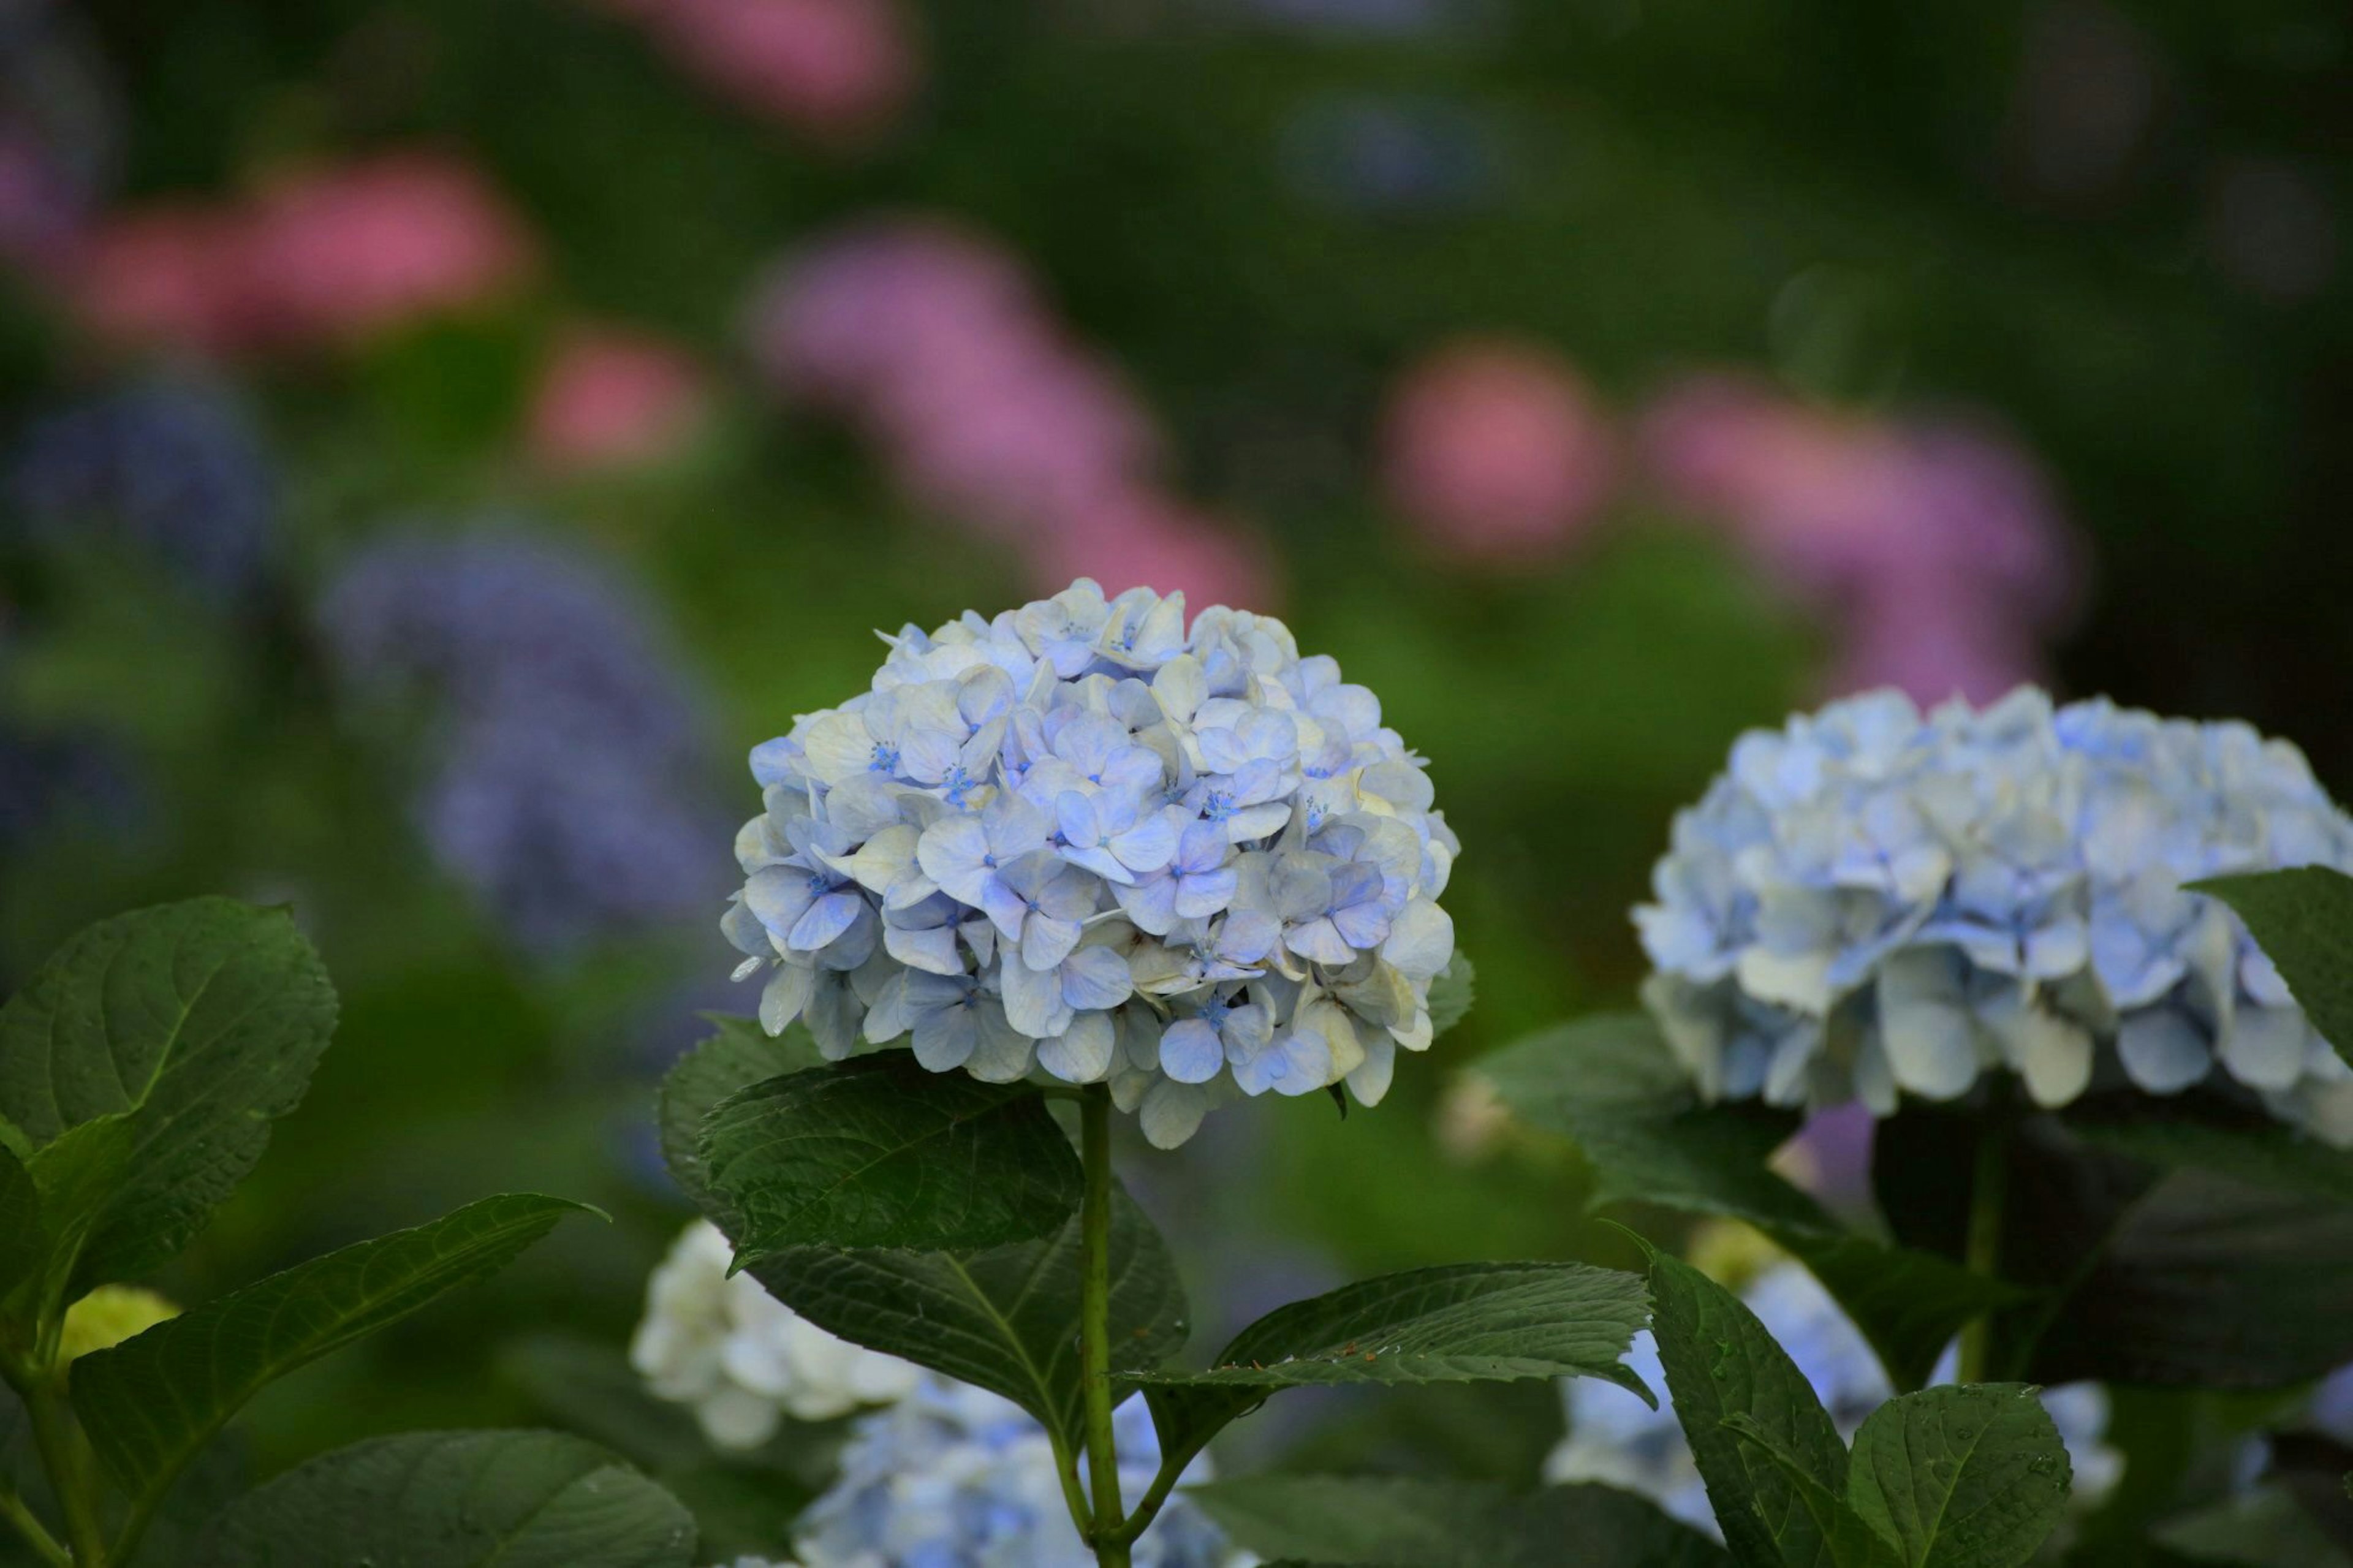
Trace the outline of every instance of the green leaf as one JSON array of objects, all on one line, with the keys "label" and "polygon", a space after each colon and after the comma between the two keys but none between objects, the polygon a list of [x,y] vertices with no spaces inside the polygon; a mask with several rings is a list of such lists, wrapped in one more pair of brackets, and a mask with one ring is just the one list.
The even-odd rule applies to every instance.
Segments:
[{"label": "green leaf", "polygon": [[595,1445],[563,1434],[527,1431],[416,1432],[362,1442],[305,1463],[237,1500],[217,1517],[195,1552],[191,1568],[691,1568],[696,1548],[693,1521],[670,1494]]},{"label": "green leaf", "polygon": [[5,1323],[11,1353],[21,1354],[30,1348],[43,1322],[72,1296],[71,1280],[92,1230],[106,1219],[109,1200],[120,1190],[132,1157],[137,1130],[129,1117],[109,1114],[70,1128],[36,1152],[25,1168],[33,1186],[39,1231],[27,1248],[37,1260],[5,1301]]},{"label": "green leaf", "polygon": [[74,1127],[115,1115],[132,1123],[133,1145],[116,1190],[93,1199],[101,1210],[85,1220],[52,1215],[56,1233],[82,1235],[76,1285],[132,1278],[175,1255],[260,1156],[272,1120],[298,1103],[334,1027],[336,999],[322,966],[285,910],[263,910],[224,899],[207,898],[137,911],[93,925],[69,942],[0,1012],[0,1112],[37,1151]]},{"label": "green leaf", "polygon": [[[1844,1496],[1847,1450],[1810,1384],[1748,1309],[1733,1294],[1678,1259],[1652,1252],[1649,1282],[1655,1304],[1652,1326],[1674,1407],[1732,1552],[1744,1563],[1814,1564],[1830,1553],[1831,1543],[1789,1470],[1791,1466],[1833,1499]],[[1739,1418],[1742,1432],[1726,1425]]]},{"label": "green leaf", "polygon": [[1162,1371],[1133,1375],[1152,1403],[1165,1454],[1189,1458],[1221,1426],[1261,1403],[1275,1389],[1305,1385],[1501,1381],[1583,1375],[1604,1377],[1656,1404],[1655,1395],[1620,1361],[1649,1317],[1642,1284],[1634,1275],[1573,1263],[1491,1263],[1447,1266],[1379,1277],[1277,1309],[1242,1330],[1205,1373]]},{"label": "green leaf", "polygon": [[2024,1374],[2041,1383],[2083,1379],[2218,1388],[2278,1388],[2318,1377],[2353,1355],[2353,1208],[2256,1187],[2195,1171],[2172,1172],[2125,1214],[2102,1250],[2033,1346]]},{"label": "green leaf", "polygon": [[110,1476],[137,1502],[150,1498],[255,1394],[278,1376],[414,1312],[450,1290],[482,1279],[512,1259],[570,1212],[594,1212],[565,1200],[520,1194],[483,1199],[430,1224],[346,1247],[265,1279],[74,1363],[71,1397],[89,1438]]},{"label": "green leaf", "polygon": [[2265,954],[2270,957],[2316,1029],[2349,1062],[2353,1062],[2353,878],[2329,867],[2314,866],[2213,879],[2186,885],[2189,889],[2218,897],[2239,914]]},{"label": "green leaf", "polygon": [[728,1096],[708,1113],[699,1144],[704,1180],[739,1221],[732,1234],[740,1265],[797,1245],[854,1247],[981,1247],[1048,1237],[1078,1212],[1084,1190],[1080,1163],[1035,1086],[991,1084],[960,1072],[929,1073],[907,1053],[892,1051],[765,1080]]},{"label": "green leaf", "polygon": [[1474,1004],[1476,974],[1470,958],[1458,951],[1448,964],[1432,981],[1429,994],[1429,1010],[1431,1017],[1433,1039],[1449,1032],[1461,1022]]},{"label": "green leaf", "polygon": [[724,1230],[733,1231],[734,1215],[709,1186],[699,1147],[703,1121],[713,1107],[734,1091],[776,1077],[827,1065],[812,1037],[797,1024],[780,1037],[768,1037],[755,1019],[705,1014],[716,1031],[679,1059],[665,1076],[659,1095],[657,1115],[659,1142],[667,1168],[692,1202]]},{"label": "green leaf", "polygon": [[1850,1459],[1849,1500],[1866,1521],[1900,1546],[1904,1568],[2013,1568],[2031,1560],[2064,1515],[2073,1479],[2069,1458],[2054,1425],[2032,1389],[2021,1384],[1936,1388],[1895,1398],[1871,1414],[1857,1433]]},{"label": "green leaf", "polygon": [[[1724,1419],[1723,1429],[1758,1450],[1779,1470],[1817,1532],[1820,1552],[1833,1568],[1904,1568],[1896,1542],[1880,1531],[1845,1499],[1832,1493],[1819,1480],[1807,1465],[1746,1413],[1736,1413]],[[1817,1563],[1820,1558],[1809,1556],[1801,1561]]]},{"label": "green leaf", "polygon": [[1933,1254],[1883,1245],[1849,1230],[1806,1194],[1768,1169],[1767,1161],[1798,1128],[1795,1114],[1750,1102],[1705,1105],[1648,1017],[1630,1014],[1595,1016],[1535,1036],[1480,1060],[1475,1068],[1523,1120],[1573,1140],[1595,1169],[1590,1207],[1632,1202],[1746,1222],[1807,1265],[1864,1332],[1898,1389],[1919,1386],[1961,1325],[2017,1298],[2015,1292]]},{"label": "green leaf", "polygon": [[5,1300],[21,1282],[39,1269],[48,1250],[44,1242],[41,1195],[33,1175],[13,1152],[0,1147],[0,1300]]},{"label": "green leaf", "polygon": [[1725,1568],[1731,1560],[1720,1546],[1642,1498],[1602,1485],[1568,1486],[1518,1496],[1488,1483],[1448,1479],[1269,1475],[1208,1483],[1186,1489],[1186,1493],[1245,1549],[1307,1563],[1363,1564],[1367,1568],[1546,1568],[1565,1561],[1565,1543],[1572,1542],[1577,1568]]},{"label": "green leaf", "polygon": [[[2353,1158],[2281,1124],[2184,1100],[2152,1108],[2137,1096],[2081,1102],[2063,1115],[2024,1115],[2003,1140],[2007,1190],[2000,1258],[2002,1273],[2039,1292],[2032,1303],[1996,1317],[1992,1369],[2000,1376],[2049,1384],[2088,1379],[2181,1387],[2272,1389],[2317,1376],[2353,1356]],[[1968,1158],[1978,1131],[1968,1113],[1908,1107],[1881,1129],[1873,1176],[1891,1224],[1917,1244],[1959,1251],[1963,1222],[1948,1173]]]},{"label": "green leaf", "polygon": [[[804,1248],[787,1249],[753,1265],[750,1271],[781,1301],[829,1332],[1001,1394],[1033,1415],[1061,1440],[1081,1447],[1082,1413],[1078,1316],[1082,1279],[1081,1222],[1073,1217],[1052,1237],[976,1251]],[[1109,1245],[1111,1337],[1113,1372],[1134,1372],[1157,1365],[1183,1347],[1187,1331],[1186,1298],[1165,1244],[1148,1218],[1115,1186]]]}]

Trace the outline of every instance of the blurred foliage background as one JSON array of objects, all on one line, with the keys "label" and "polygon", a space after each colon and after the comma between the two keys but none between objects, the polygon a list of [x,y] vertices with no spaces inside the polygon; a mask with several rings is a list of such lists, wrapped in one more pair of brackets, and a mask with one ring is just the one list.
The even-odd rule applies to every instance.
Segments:
[{"label": "blurred foliage background", "polygon": [[[596,1201],[616,1225],[568,1227],[501,1282],[284,1385],[248,1423],[260,1468],[375,1430],[549,1415],[551,1333],[621,1350],[650,1264],[683,1216],[650,1150],[650,1084],[710,1009],[749,1011],[716,932],[733,824],[757,809],[744,751],[864,684],[880,628],[1010,606],[1084,574],[1271,608],[1383,697],[1466,846],[1450,898],[1481,1004],[1378,1110],[1338,1120],[1320,1099],[1229,1110],[1179,1157],[1136,1154],[1133,1181],[1180,1246],[1205,1335],[1347,1273],[1472,1256],[1625,1256],[1582,1215],[1574,1157],[1518,1140],[1451,1084],[1457,1065],[1533,1025],[1628,995],[1640,972],[1627,917],[1670,826],[1743,728],[1857,685],[1986,697],[2021,679],[2286,733],[2342,791],[2353,773],[2346,496],[2353,488],[2353,296],[2345,258],[2353,21],[2341,5],[1677,0],[0,0],[0,980],[12,984],[78,924],[120,908],[213,889],[294,905],[343,990],[339,1043],[252,1184],[164,1286],[184,1300],[501,1186]],[[1540,1387],[1318,1407],[1249,1436],[1263,1450],[1530,1478],[1561,1417]]]}]

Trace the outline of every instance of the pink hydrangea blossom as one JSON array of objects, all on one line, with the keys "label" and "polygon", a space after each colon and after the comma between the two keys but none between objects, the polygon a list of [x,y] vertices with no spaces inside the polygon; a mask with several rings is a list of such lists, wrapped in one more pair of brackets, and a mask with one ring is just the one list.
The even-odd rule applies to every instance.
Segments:
[{"label": "pink hydrangea blossom", "polygon": [[841,142],[864,140],[893,121],[920,82],[923,66],[903,18],[891,0],[600,0],[606,8],[641,25],[683,71],[736,104],[815,137]]},{"label": "pink hydrangea blossom", "polygon": [[1391,500],[1430,543],[1469,561],[1507,564],[1553,557],[1573,545],[1596,519],[1618,476],[1617,441],[1609,421],[1583,380],[1563,359],[1536,345],[1504,340],[1466,340],[1441,347],[1409,368],[1392,392],[1382,426],[1382,477]]},{"label": "pink hydrangea blossom", "polygon": [[1671,502],[1726,529],[1769,576],[1836,618],[1841,637],[1831,682],[1834,691],[1892,684],[1927,702],[1959,693],[1982,700],[2041,674],[2041,644],[2074,605],[2081,575],[2080,547],[2037,465],[2007,436],[1964,421],[1909,422],[1837,415],[1794,403],[1746,380],[1709,375],[1673,387],[1644,417],[1640,442],[1649,473]]},{"label": "pink hydrangea blossom", "polygon": [[269,294],[280,332],[297,339],[357,338],[421,317],[464,307],[512,287],[530,273],[536,258],[533,240],[503,200],[470,165],[428,153],[400,153],[297,176],[266,193],[254,209],[245,240],[247,263]]},{"label": "pink hydrangea blossom", "polygon": [[244,352],[364,338],[412,321],[475,304],[519,283],[534,266],[535,247],[527,230],[495,191],[465,163],[429,153],[404,153],[293,175],[245,202],[219,205],[172,201],[118,214],[96,226],[69,284],[83,319],[104,336],[211,352]]},{"label": "pink hydrangea blossom", "polygon": [[988,239],[932,218],[876,220],[819,241],[786,263],[755,302],[751,325],[754,353],[768,376],[791,399],[845,417],[880,451],[905,491],[926,507],[1007,542],[1027,563],[1042,591],[1090,574],[1111,589],[1141,584],[1209,595],[1196,602],[1270,603],[1271,555],[1254,538],[1209,522],[1166,491],[1160,479],[1165,447],[1155,423],[1113,365],[1073,337],[1051,312],[1018,261]]},{"label": "pink hydrangea blossom", "polygon": [[240,222],[226,210],[183,203],[158,204],[101,221],[90,237],[64,280],[85,323],[110,340],[163,344],[206,353],[226,353],[248,345],[262,334],[267,315],[263,301],[253,297]]},{"label": "pink hydrangea blossom", "polygon": [[658,336],[620,328],[593,327],[574,331],[559,343],[543,375],[527,417],[526,445],[542,466],[561,471],[637,464],[661,457],[673,449],[704,410],[709,393],[702,367],[682,349]]}]

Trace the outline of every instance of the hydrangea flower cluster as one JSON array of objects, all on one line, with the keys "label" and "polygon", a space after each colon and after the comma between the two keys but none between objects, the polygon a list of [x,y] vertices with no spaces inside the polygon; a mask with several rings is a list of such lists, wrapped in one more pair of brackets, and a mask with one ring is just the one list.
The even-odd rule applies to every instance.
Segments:
[{"label": "hydrangea flower cluster", "polygon": [[[860,1419],[842,1454],[841,1474],[795,1523],[795,1547],[802,1568],[884,1568],[896,1564],[966,1563],[987,1568],[1089,1568],[1095,1558],[1071,1524],[1049,1435],[1034,1418],[994,1393],[927,1374],[908,1399]],[[1218,1529],[1179,1490],[1132,1548],[1135,1568],[1238,1568],[1240,1560]],[[1158,1439],[1143,1399],[1132,1398],[1118,1407],[1113,1418],[1123,1497],[1131,1508],[1140,1501],[1158,1471]],[[1205,1455],[1187,1467],[1184,1482],[1208,1481],[1213,1469]]]},{"label": "hydrangea flower cluster", "polygon": [[753,1450],[769,1441],[784,1420],[824,1421],[903,1398],[914,1390],[920,1373],[903,1360],[849,1343],[807,1321],[769,1295],[751,1274],[729,1275],[733,1248],[715,1226],[699,1220],[683,1231],[649,1280],[645,1312],[629,1347],[631,1363],[656,1397],[691,1406],[706,1437],[717,1449]]},{"label": "hydrangea flower cluster", "polygon": [[1903,1091],[1942,1100],[1962,1095],[1987,1071],[2013,1070],[2041,1106],[2067,1104],[2096,1083],[2169,1095],[2209,1081],[2339,1143],[2353,1142],[2353,1073],[2307,1022],[2274,967],[2221,901],[2183,889],[2199,878],[2310,863],[2353,869],[2353,823],[2326,796],[2297,749],[2242,724],[2170,721],[2096,700],[2056,709],[2043,693],[2023,688],[1982,710],[1957,700],[1925,715],[1898,693],[1874,692],[1742,738],[1703,802],[1682,814],[1637,923],[1654,968],[1645,996],[1705,1094],[1820,1107],[1854,1098],[1885,1116]]},{"label": "hydrangea flower cluster", "polygon": [[11,457],[5,486],[4,532],[20,532],[36,542],[52,544],[96,538],[150,555],[198,594],[218,604],[247,598],[264,574],[277,538],[278,480],[259,437],[235,398],[217,386],[195,379],[162,379],[131,384],[37,418],[26,428]]},{"label": "hydrangea flower cluster", "polygon": [[[1599,1379],[1578,1378],[1561,1382],[1569,1433],[1546,1459],[1544,1477],[1550,1483],[1601,1482],[1650,1497],[1670,1514],[1722,1539],[1720,1527],[1673,1408],[1653,1334],[1646,1330],[1636,1338],[1625,1363],[1662,1396],[1656,1411],[1623,1388]],[[1782,1259],[1765,1267],[1741,1293],[1743,1301],[1778,1342],[1821,1400],[1842,1440],[1850,1441],[1869,1415],[1894,1395],[1883,1371],[1860,1331],[1803,1266]],[[2042,1390],[2040,1397],[2059,1430],[2074,1470],[2073,1503],[2084,1510],[2096,1505],[2121,1475],[2124,1458],[2103,1441],[2109,1418],[2108,1396],[2099,1384],[2085,1383]],[[1949,1351],[1930,1381],[1951,1382],[1957,1358]]]},{"label": "hydrangea flower cluster", "polygon": [[1062,594],[987,620],[972,612],[929,633],[905,626],[866,694],[811,715],[751,754],[767,807],[736,840],[746,881],[723,919],[724,933],[747,957],[737,976],[767,973],[759,1016],[771,1034],[803,1017],[828,1058],[906,1040],[924,1068],[1008,1082],[1038,1073],[1071,1084],[1105,1082],[1158,1147],[1181,1144],[1214,1104],[1235,1094],[1303,1094],[1343,1082],[1367,1106],[1387,1092],[1397,1048],[1430,1044],[1429,985],[1452,961],[1452,923],[1438,903],[1457,850],[1421,763],[1382,721],[1378,700],[1324,657],[1303,658],[1280,621],[1218,605],[1186,626],[1184,596],[1135,589],[1110,601],[1084,578]]},{"label": "hydrangea flower cluster", "polygon": [[694,693],[632,596],[586,558],[524,535],[494,533],[467,538],[396,536],[359,552],[329,588],[317,621],[348,694],[362,701],[427,693],[439,709],[444,751],[416,804],[419,827],[437,861],[469,887],[524,950],[555,955],[605,938],[672,925],[723,887],[724,864],[708,854],[712,828],[702,783],[705,754]]}]

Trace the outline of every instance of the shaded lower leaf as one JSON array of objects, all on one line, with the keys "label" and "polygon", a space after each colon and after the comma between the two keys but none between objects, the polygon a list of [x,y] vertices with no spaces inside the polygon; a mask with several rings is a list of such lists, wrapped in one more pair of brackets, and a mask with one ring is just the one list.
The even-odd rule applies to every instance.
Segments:
[{"label": "shaded lower leaf", "polygon": [[670,1494],[593,1444],[563,1434],[519,1431],[409,1433],[356,1444],[301,1465],[235,1501],[216,1518],[194,1554],[190,1568],[688,1568],[696,1550],[693,1521]]},{"label": "shaded lower leaf", "polygon": [[2056,1427],[2032,1389],[2021,1384],[1938,1387],[1894,1399],[1871,1414],[1858,1432],[1851,1453],[1848,1497],[1866,1522],[1898,1544],[1905,1568],[2010,1568],[2029,1561],[2057,1526],[2067,1507],[2073,1470]]},{"label": "shaded lower leaf", "polygon": [[1189,1457],[1220,1427],[1282,1387],[1324,1384],[1499,1381],[1592,1374],[1617,1383],[1655,1404],[1655,1397],[1620,1360],[1648,1319],[1648,1300],[1636,1276],[1577,1263],[1459,1264],[1383,1276],[1278,1309],[1242,1330],[1204,1373],[1162,1372],[1133,1377],[1151,1398],[1165,1452]]},{"label": "shaded lower leaf", "polygon": [[[2003,1141],[2006,1192],[1998,1266],[2004,1276],[2035,1292],[2033,1300],[1996,1316],[1993,1367],[1999,1375],[2051,1384],[2084,1378],[2191,1387],[2269,1389],[2319,1375],[2353,1356],[2353,1157],[2265,1118],[2187,1097],[2153,1108],[2137,1096],[2082,1101],[2062,1116],[2031,1113],[2014,1121]],[[1882,1127],[1873,1176],[1890,1225],[1915,1245],[1959,1255],[1965,1221],[1950,1172],[1966,1166],[1983,1122],[1967,1111],[1909,1106]]]},{"label": "shaded lower leaf", "polygon": [[[1050,1238],[976,1251],[792,1248],[762,1259],[750,1270],[777,1299],[819,1326],[844,1338],[1003,1394],[1039,1418],[1060,1439],[1078,1447],[1082,1409],[1078,1339],[1082,1272],[1080,1220],[1073,1218]],[[1115,1373],[1155,1367],[1183,1346],[1187,1331],[1186,1299],[1174,1265],[1155,1227],[1125,1194],[1114,1187],[1109,1252],[1113,1363]]]},{"label": "shaded lower leaf", "polygon": [[698,1145],[702,1179],[737,1219],[731,1235],[740,1264],[795,1246],[979,1247],[1032,1239],[1051,1234],[1079,1211],[1084,1187],[1077,1158],[1034,1085],[987,1083],[962,1072],[930,1073],[908,1053],[892,1051],[767,1079],[728,1095],[705,1116]]},{"label": "shaded lower leaf", "polygon": [[266,1279],[76,1362],[70,1384],[75,1409],[107,1473],[137,1502],[155,1493],[256,1392],[279,1376],[420,1309],[440,1296],[497,1270],[571,1212],[595,1212],[565,1200],[521,1194],[480,1200],[430,1224],[351,1246]]},{"label": "shaded lower leaf", "polygon": [[14,1153],[0,1146],[0,1300],[4,1300],[20,1283],[39,1269],[46,1251],[42,1242],[41,1204],[39,1191],[30,1173]]},{"label": "shaded lower leaf", "polygon": [[1521,1496],[1484,1482],[1396,1477],[1325,1477],[1273,1475],[1208,1483],[1185,1491],[1243,1548],[1304,1563],[1364,1564],[1368,1568],[1541,1568],[1572,1559],[1582,1568],[1722,1568],[1731,1561],[1723,1548],[1641,1497],[1600,1485],[1560,1486]]},{"label": "shaded lower leaf", "polygon": [[[1812,1564],[1827,1561],[1831,1544],[1785,1463],[1834,1499],[1844,1496],[1848,1453],[1810,1384],[1751,1311],[1732,1293],[1680,1260],[1652,1252],[1649,1281],[1655,1304],[1652,1328],[1677,1415],[1733,1554],[1744,1563]],[[1752,1430],[1744,1437],[1728,1422]]]},{"label": "shaded lower leaf", "polygon": [[1808,1266],[1861,1329],[1898,1389],[1918,1387],[1962,1325],[2016,1299],[2016,1292],[1933,1254],[1883,1245],[1848,1229],[1805,1193],[1773,1172],[1767,1162],[1799,1127],[1796,1114],[1752,1102],[1704,1104],[1651,1021],[1640,1014],[1601,1015],[1539,1034],[1480,1060],[1475,1068],[1524,1120],[1573,1140],[1595,1169],[1591,1206],[1639,1203],[1748,1223]]},{"label": "shaded lower leaf", "polygon": [[2258,1187],[2195,1171],[2170,1172],[2121,1217],[2109,1241],[2036,1340],[2023,1365],[2024,1375],[2048,1384],[2082,1379],[2221,1388],[2275,1388],[2319,1376],[2353,1356],[2353,1208]]}]

